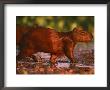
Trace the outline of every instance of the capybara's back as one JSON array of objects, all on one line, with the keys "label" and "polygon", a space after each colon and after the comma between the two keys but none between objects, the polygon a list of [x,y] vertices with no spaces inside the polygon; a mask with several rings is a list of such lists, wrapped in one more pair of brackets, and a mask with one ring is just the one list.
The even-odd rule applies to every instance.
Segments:
[{"label": "capybara's back", "polygon": [[55,32],[55,30],[47,28],[40,27],[34,28],[32,28],[34,29],[30,31],[25,35],[24,36],[21,41],[20,44],[21,54],[20,52],[21,56],[30,56],[35,53],[38,52],[43,52],[55,54],[62,53],[62,48],[63,50],[62,46],[62,42],[60,38],[61,37],[59,37],[57,32]]}]

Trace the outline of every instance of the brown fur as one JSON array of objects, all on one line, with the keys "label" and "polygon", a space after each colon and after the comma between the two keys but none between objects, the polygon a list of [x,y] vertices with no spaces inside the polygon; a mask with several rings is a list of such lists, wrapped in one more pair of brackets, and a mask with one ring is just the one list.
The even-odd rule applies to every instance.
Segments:
[{"label": "brown fur", "polygon": [[[76,27],[73,31],[64,33],[64,32],[59,33],[52,29],[40,27],[36,27],[34,28],[32,29],[34,30],[31,30],[22,37],[22,40],[20,40],[20,52],[18,56],[19,57],[31,57],[32,55],[33,54],[37,52],[42,52],[51,53],[51,57],[50,59],[52,63],[55,63],[55,59],[60,56],[65,55],[70,59],[72,63],[74,62],[74,58],[73,51],[75,46],[77,42],[81,41],[82,42],[88,42],[92,40],[92,35],[89,33],[84,31],[77,28]],[[82,33],[83,31],[83,35]]]},{"label": "brown fur", "polygon": [[20,41],[25,34],[29,31],[33,29],[32,28],[27,26],[17,25],[16,28],[16,45],[19,45],[20,43]]}]

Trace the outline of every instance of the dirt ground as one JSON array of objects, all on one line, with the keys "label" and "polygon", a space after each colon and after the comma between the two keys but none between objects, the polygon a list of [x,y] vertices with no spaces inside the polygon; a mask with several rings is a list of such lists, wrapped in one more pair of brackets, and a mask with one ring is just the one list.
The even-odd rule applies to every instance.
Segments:
[{"label": "dirt ground", "polygon": [[[37,53],[36,57],[38,58],[38,61],[34,61],[31,59],[30,58],[21,60],[16,60],[16,74],[94,74],[95,69],[94,68],[94,50],[92,49],[86,50],[82,50],[78,51],[76,47],[76,51],[74,51],[75,61],[76,59],[75,65],[74,67],[70,67],[70,62],[67,61],[71,61],[67,59],[69,58],[63,56],[63,57],[57,59],[57,61],[55,65],[57,66],[55,67],[51,67],[49,57],[50,59],[50,54],[42,53]],[[39,58],[38,56],[42,57],[44,59]],[[80,47],[80,49],[82,45],[81,43]],[[81,48],[84,49],[84,47]]]},{"label": "dirt ground", "polygon": [[65,67],[67,68],[63,67],[51,67],[51,65],[46,65],[42,63],[35,62],[21,61],[17,61],[16,63],[17,65],[16,70],[16,74],[94,74],[94,66],[86,66],[82,65],[82,66],[78,64],[77,64],[73,67]]}]

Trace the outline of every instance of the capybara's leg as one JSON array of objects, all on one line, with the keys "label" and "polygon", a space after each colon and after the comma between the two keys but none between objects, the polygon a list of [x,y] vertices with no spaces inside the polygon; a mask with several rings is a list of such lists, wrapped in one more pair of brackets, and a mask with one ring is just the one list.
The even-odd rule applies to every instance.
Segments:
[{"label": "capybara's leg", "polygon": [[17,57],[17,60],[22,59],[26,57],[31,57],[32,55],[33,53],[34,55],[34,49],[28,49],[30,48],[27,49],[26,47],[24,50],[23,48],[20,52]]},{"label": "capybara's leg", "polygon": [[71,61],[70,60],[72,66],[74,63],[74,54],[73,50],[74,52],[75,43],[74,43],[70,40],[67,39],[65,42],[66,42],[65,45],[64,50],[65,54]]},{"label": "capybara's leg", "polygon": [[[34,55],[31,55],[31,58],[34,60],[32,61],[38,62],[38,58]],[[39,57],[40,59],[42,58],[40,57]]]},{"label": "capybara's leg", "polygon": [[66,46],[66,50],[65,54],[71,61],[69,62],[74,63],[74,58],[73,51],[73,47],[69,47],[68,49]]},{"label": "capybara's leg", "polygon": [[74,57],[73,52],[75,44],[74,44],[72,40],[68,38],[64,38],[63,40],[64,46],[64,52],[67,57],[71,60],[71,63],[73,63]]},{"label": "capybara's leg", "polygon": [[55,66],[56,60],[58,56],[54,54],[52,54],[50,58],[51,64],[53,66]]},{"label": "capybara's leg", "polygon": [[75,60],[74,59],[73,48],[69,47],[71,48],[67,48],[67,52],[65,54],[70,60],[70,66],[71,68],[75,66],[75,62],[74,64]]}]

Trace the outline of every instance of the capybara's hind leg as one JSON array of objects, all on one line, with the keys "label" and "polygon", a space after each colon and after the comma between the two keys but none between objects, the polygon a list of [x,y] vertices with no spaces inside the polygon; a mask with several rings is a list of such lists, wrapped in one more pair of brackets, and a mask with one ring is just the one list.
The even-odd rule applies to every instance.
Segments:
[{"label": "capybara's hind leg", "polygon": [[32,49],[22,49],[18,55],[17,57],[17,61],[19,59],[23,59],[27,57],[32,57],[32,54],[34,54],[34,50]]},{"label": "capybara's hind leg", "polygon": [[56,60],[58,56],[54,54],[52,54],[50,58],[52,68],[53,67],[55,67]]}]

